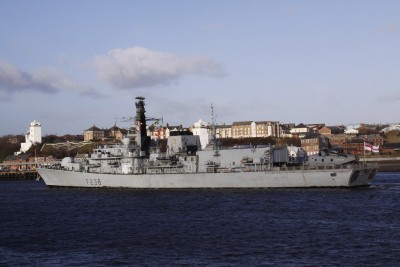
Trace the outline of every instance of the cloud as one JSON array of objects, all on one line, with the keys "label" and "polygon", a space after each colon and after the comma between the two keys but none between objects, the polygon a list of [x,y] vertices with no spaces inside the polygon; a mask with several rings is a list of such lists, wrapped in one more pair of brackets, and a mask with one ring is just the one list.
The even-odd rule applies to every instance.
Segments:
[{"label": "cloud", "polygon": [[185,75],[203,75],[217,77],[223,75],[222,69],[214,60],[203,57],[197,57],[179,58],[173,54],[151,50],[141,47],[133,47],[125,49],[115,49],[111,50],[105,55],[96,56],[94,63],[100,78],[115,88],[120,89],[131,89],[156,86],[173,82],[178,80]]},{"label": "cloud", "polygon": [[[19,92],[34,91],[38,91],[43,93],[52,94],[63,91],[70,91],[78,93],[82,95],[99,96],[93,89],[78,84],[72,81],[59,71],[54,69],[44,69],[33,72],[28,72],[20,69],[6,61],[0,60],[0,92],[3,96],[6,94],[11,94]],[[4,97],[0,98],[4,100]]]}]

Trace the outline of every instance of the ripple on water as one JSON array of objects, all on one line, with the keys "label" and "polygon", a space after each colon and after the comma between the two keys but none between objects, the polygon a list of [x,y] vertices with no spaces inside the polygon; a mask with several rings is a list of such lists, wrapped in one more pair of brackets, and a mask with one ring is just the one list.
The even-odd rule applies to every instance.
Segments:
[{"label": "ripple on water", "polygon": [[399,262],[398,258],[400,245],[400,208],[399,201],[400,175],[396,173],[380,173],[370,188],[344,189],[213,190],[96,190],[74,189],[48,189],[38,182],[2,182],[0,189],[0,265],[13,266],[27,265],[100,266],[144,265],[151,266],[303,266],[396,266]]}]

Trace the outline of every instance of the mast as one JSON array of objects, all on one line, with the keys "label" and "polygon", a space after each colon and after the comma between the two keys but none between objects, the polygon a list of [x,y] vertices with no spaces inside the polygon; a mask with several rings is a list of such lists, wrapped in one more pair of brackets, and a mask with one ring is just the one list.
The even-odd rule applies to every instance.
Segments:
[{"label": "mast", "polygon": [[211,138],[213,143],[214,156],[219,156],[219,147],[217,142],[216,133],[216,120],[214,114],[214,109],[213,104],[211,104],[211,108],[212,126],[212,134]]},{"label": "mast", "polygon": [[135,99],[137,100],[135,104],[136,105],[136,109],[135,126],[137,131],[136,138],[136,143],[140,148],[140,155],[141,157],[145,157],[149,156],[150,137],[147,136],[147,131],[145,111],[145,104],[144,102],[145,98],[143,97],[136,97]]}]

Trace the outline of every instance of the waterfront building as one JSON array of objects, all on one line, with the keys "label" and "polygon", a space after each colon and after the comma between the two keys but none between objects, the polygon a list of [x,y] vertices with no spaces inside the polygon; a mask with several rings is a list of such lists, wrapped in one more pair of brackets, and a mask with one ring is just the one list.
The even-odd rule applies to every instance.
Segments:
[{"label": "waterfront building", "polygon": [[9,166],[8,168],[12,171],[16,171],[25,170],[27,169],[27,165],[23,165],[23,163],[25,163],[29,161],[29,156],[30,158],[31,154],[27,153],[26,154],[14,155],[7,156],[3,162],[5,164],[9,164]]},{"label": "waterfront building", "polygon": [[232,131],[232,138],[265,137],[281,137],[282,131],[281,127],[279,122],[275,121],[240,121],[236,122],[233,122],[232,127],[231,125]]},{"label": "waterfront building", "polygon": [[239,121],[237,122],[233,122],[232,125],[232,138],[245,138],[252,137],[252,121]]},{"label": "waterfront building", "polygon": [[303,138],[305,135],[309,133],[309,128],[305,125],[302,123],[301,123],[290,129],[290,133],[293,135],[297,135],[299,138]]},{"label": "waterfront building", "polygon": [[309,128],[309,133],[316,134],[318,134],[320,129],[326,126],[325,125],[324,123],[319,123],[317,124],[307,124],[308,130]]},{"label": "waterfront building", "polygon": [[280,137],[281,135],[280,127],[280,123],[276,121],[256,121],[258,122],[253,122],[252,127],[253,130],[255,130],[255,136],[252,137]]},{"label": "waterfront building", "polygon": [[347,128],[344,132],[345,134],[350,135],[356,135],[360,132],[356,129],[352,128]]},{"label": "waterfront building", "polygon": [[334,147],[341,147],[345,146],[345,145],[348,141],[349,140],[353,138],[353,136],[345,134],[333,134],[326,137],[330,138],[329,139],[329,143]]},{"label": "waterfront building", "polygon": [[111,139],[116,140],[122,140],[123,136],[125,136],[127,133],[127,131],[118,127],[115,124],[113,127],[109,128],[106,132],[106,136]]},{"label": "waterfront building", "polygon": [[152,125],[147,128],[147,136],[148,136],[153,140],[160,140],[167,139],[170,135],[171,132],[176,131],[181,131],[185,129],[180,125],[181,126],[170,126],[167,122],[167,125],[163,127],[163,126],[156,124],[158,125]]},{"label": "waterfront building", "polygon": [[358,138],[360,138],[366,142],[372,144],[374,146],[379,146],[383,145],[384,140],[382,136],[379,134],[370,134],[366,135],[358,135]]},{"label": "waterfront building", "polygon": [[333,126],[326,126],[319,129],[319,133],[322,135],[329,137],[332,135],[342,134],[344,133],[344,129],[343,127]]},{"label": "waterfront building", "polygon": [[[232,125],[216,125],[216,135],[218,139],[228,138],[232,138]],[[210,135],[211,133],[211,128],[209,127]]]},{"label": "waterfront building", "polygon": [[363,155],[364,151],[364,146],[365,142],[363,139],[359,138],[353,138],[349,140],[348,141],[343,147],[346,151],[346,152],[357,155]]},{"label": "waterfront building", "polygon": [[103,140],[105,137],[105,131],[99,128],[94,125],[88,129],[84,131],[84,141],[86,142],[96,140]]},{"label": "waterfront building", "polygon": [[285,138],[289,138],[293,137],[293,136],[290,131],[294,126],[295,128],[295,124],[293,123],[288,123],[284,124],[280,124],[280,130],[281,136],[279,136]]},{"label": "waterfront building", "polygon": [[35,120],[34,121],[30,123],[30,127],[25,136],[25,142],[21,144],[20,152],[24,153],[29,150],[30,147],[34,144],[38,144],[42,143],[42,139],[41,126],[40,122],[39,122]]},{"label": "waterfront building", "polygon": [[385,143],[380,147],[380,151],[384,154],[387,154],[396,156],[400,156],[400,143]]},{"label": "waterfront building", "polygon": [[148,127],[148,131],[147,132],[149,136],[150,136],[152,140],[159,140],[166,139],[166,131],[167,129],[168,128],[157,125],[153,125]]},{"label": "waterfront building", "polygon": [[178,131],[182,131],[186,130],[181,126],[183,125],[175,126],[170,126],[167,122],[167,125],[165,131],[165,139],[167,139],[171,134],[171,132]]},{"label": "waterfront building", "polygon": [[329,139],[326,137],[322,135],[318,134],[306,134],[305,137],[300,140],[301,142],[301,146],[307,153],[307,155],[313,155],[317,154],[321,151],[329,148]]}]

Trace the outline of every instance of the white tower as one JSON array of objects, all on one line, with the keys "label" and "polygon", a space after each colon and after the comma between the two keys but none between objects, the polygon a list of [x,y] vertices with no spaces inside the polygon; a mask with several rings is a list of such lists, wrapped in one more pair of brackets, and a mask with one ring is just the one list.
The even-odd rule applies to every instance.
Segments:
[{"label": "white tower", "polygon": [[197,135],[200,136],[200,140],[202,149],[203,149],[207,146],[209,142],[209,138],[207,128],[207,123],[206,123],[201,120],[200,120],[194,124],[192,128],[193,135]]},{"label": "white tower", "polygon": [[34,144],[37,143],[42,143],[41,126],[40,122],[38,122],[35,120],[32,122],[31,122],[29,130],[26,134],[25,137],[25,143],[21,143],[21,147],[20,151],[24,153],[25,152]]}]

